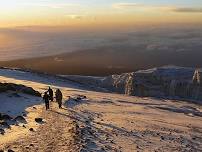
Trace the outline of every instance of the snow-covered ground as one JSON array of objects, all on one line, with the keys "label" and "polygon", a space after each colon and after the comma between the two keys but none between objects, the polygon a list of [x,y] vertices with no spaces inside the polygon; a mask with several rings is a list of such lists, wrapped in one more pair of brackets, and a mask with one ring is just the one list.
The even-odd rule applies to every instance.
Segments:
[{"label": "snow-covered ground", "polygon": [[[5,135],[0,135],[0,149],[6,150],[11,149],[18,152],[25,151],[55,151],[121,151],[125,152],[140,151],[202,151],[202,106],[195,104],[182,101],[170,100],[151,98],[143,98],[128,96],[117,94],[89,91],[75,83],[61,80],[57,78],[45,76],[14,70],[8,70],[4,69],[0,71],[0,82],[9,82],[26,85],[32,87],[36,90],[43,92],[50,86],[54,89],[59,88],[62,90],[64,98],[63,101],[64,105],[62,110],[58,108],[56,103],[51,103],[51,110],[45,111],[44,107],[40,98],[33,97],[22,94],[18,97],[9,97],[10,92],[0,94],[0,112],[12,111],[13,115],[17,115],[24,111],[28,111],[26,128],[19,126],[13,126],[7,130]],[[33,119],[37,117],[42,117],[46,122],[42,124],[37,124]],[[31,126],[35,130],[32,132],[28,131]],[[15,105],[15,109],[8,105]],[[17,104],[21,102],[24,104]]]}]

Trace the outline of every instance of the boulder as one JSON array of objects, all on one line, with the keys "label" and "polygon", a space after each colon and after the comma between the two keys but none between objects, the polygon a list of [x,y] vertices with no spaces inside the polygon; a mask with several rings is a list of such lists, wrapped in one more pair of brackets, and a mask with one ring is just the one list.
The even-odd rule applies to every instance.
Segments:
[{"label": "boulder", "polygon": [[4,129],[0,128],[0,134],[2,135],[6,134],[5,133]]},{"label": "boulder", "polygon": [[9,124],[7,122],[3,121],[1,123],[0,121],[0,125],[2,128],[6,128],[10,129],[11,128]]},{"label": "boulder", "polygon": [[76,97],[77,102],[78,101],[82,100],[82,98],[80,97]]},{"label": "boulder", "polygon": [[18,116],[13,119],[13,120],[21,123],[27,123],[26,119],[22,116]]},{"label": "boulder", "polygon": [[38,123],[42,123],[43,122],[43,118],[35,118],[35,121]]},{"label": "boulder", "polygon": [[36,92],[33,88],[29,87],[25,87],[21,90],[22,92],[23,93],[35,96],[41,97],[41,93],[37,91]]},{"label": "boulder", "polygon": [[14,119],[10,116],[6,114],[2,114],[4,115],[1,115],[0,120],[11,120]]},{"label": "boulder", "polygon": [[33,132],[35,130],[32,128],[30,128],[29,131]]}]

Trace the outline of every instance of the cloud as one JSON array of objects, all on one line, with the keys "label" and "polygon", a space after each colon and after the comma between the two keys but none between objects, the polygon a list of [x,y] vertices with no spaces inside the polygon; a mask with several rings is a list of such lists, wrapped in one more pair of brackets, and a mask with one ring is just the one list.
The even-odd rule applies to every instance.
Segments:
[{"label": "cloud", "polygon": [[135,3],[115,3],[111,6],[114,8],[120,8],[118,9],[123,8],[132,8],[140,6],[139,4]]},{"label": "cloud", "polygon": [[79,4],[69,3],[25,3],[22,5],[27,6],[41,7],[45,7],[57,9],[68,7],[81,6]]},{"label": "cloud", "polygon": [[158,6],[148,5],[133,3],[115,3],[111,5],[113,6],[112,7],[116,9],[133,9],[148,10],[163,10],[161,11],[169,10],[173,9],[173,7],[167,6]]},{"label": "cloud", "polygon": [[75,14],[71,14],[69,15],[65,15],[68,17],[72,19],[75,19],[80,20],[84,18],[86,16],[84,15],[79,15]]},{"label": "cloud", "polygon": [[177,12],[188,13],[202,13],[202,8],[176,8],[171,11]]},{"label": "cloud", "polygon": [[160,6],[148,5],[133,3],[115,3],[111,5],[113,6],[111,7],[118,9],[135,9],[148,10],[161,11],[174,12],[181,13],[179,12],[184,13],[202,13],[202,8],[192,7],[182,7],[166,6]]}]

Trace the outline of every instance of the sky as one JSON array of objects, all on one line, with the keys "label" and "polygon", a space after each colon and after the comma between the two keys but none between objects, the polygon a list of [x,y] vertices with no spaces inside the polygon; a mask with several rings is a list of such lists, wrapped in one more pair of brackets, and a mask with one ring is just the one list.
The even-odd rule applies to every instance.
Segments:
[{"label": "sky", "polygon": [[169,24],[178,23],[197,24],[202,23],[202,0],[168,0],[170,1],[162,0],[95,0],[2,0],[0,3],[0,27],[32,26],[74,26],[83,27],[90,26],[101,27],[106,26],[111,27],[124,25],[128,26],[138,24],[138,25],[157,24]]}]

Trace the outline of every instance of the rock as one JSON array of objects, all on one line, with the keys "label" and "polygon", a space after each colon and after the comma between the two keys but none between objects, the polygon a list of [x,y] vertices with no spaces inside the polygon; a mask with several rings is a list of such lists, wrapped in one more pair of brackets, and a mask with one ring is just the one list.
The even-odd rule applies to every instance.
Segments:
[{"label": "rock", "polygon": [[8,149],[8,152],[16,152],[14,150],[10,149]]},{"label": "rock", "polygon": [[35,121],[38,123],[42,123],[43,122],[43,118],[35,118]]},{"label": "rock", "polygon": [[27,117],[27,113],[26,112],[22,112],[22,115],[23,117]]},{"label": "rock", "polygon": [[23,117],[27,117],[27,114],[25,113],[22,114]]},{"label": "rock", "polygon": [[[15,91],[31,95],[41,97],[41,93],[33,89],[33,88],[22,85],[11,83],[0,83],[0,92],[11,91]],[[19,96],[16,92],[13,94],[15,96],[16,94],[16,97],[20,97]]]},{"label": "rock", "polygon": [[[134,72],[129,73],[125,73],[118,75],[113,75],[105,77],[101,79],[96,79],[88,77],[89,78],[77,77],[73,77],[67,77],[76,81],[93,85],[99,86],[99,87],[110,91],[129,95],[147,97],[147,96],[154,97],[170,97],[172,100],[176,97],[187,99],[191,99],[202,100],[202,69],[198,69],[182,67],[172,66],[166,66],[145,70],[141,70]],[[84,100],[84,96],[80,95],[76,99],[76,101],[80,102],[80,98]]]},{"label": "rock", "polygon": [[26,119],[22,116],[16,116],[18,117],[14,118],[14,122],[15,121],[23,123],[27,123]]},{"label": "rock", "polygon": [[202,70],[198,69],[196,70],[195,70],[193,78],[193,80],[192,80],[195,85],[201,85],[202,83]]},{"label": "rock", "polygon": [[3,128],[7,128],[10,129],[11,128],[9,124],[7,122],[3,121],[4,122],[0,122],[0,124]]},{"label": "rock", "polygon": [[88,120],[86,120],[85,123],[89,124],[91,122]]},{"label": "rock", "polygon": [[1,114],[1,119],[0,120],[10,120],[14,119],[10,116],[6,114],[2,115]]},{"label": "rock", "polygon": [[1,129],[0,127],[0,134],[4,135],[5,133],[4,129]]},{"label": "rock", "polygon": [[81,97],[77,97],[76,100],[82,100],[82,98]]},{"label": "rock", "polygon": [[22,92],[23,93],[35,96],[41,97],[41,93],[37,91],[30,87],[25,87],[21,90]]},{"label": "rock", "polygon": [[4,150],[0,150],[0,152],[4,152]]},{"label": "rock", "polygon": [[28,130],[33,132],[34,130],[35,129],[31,128]]}]

